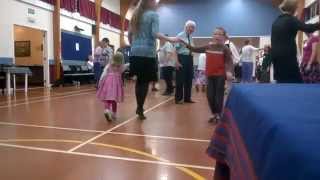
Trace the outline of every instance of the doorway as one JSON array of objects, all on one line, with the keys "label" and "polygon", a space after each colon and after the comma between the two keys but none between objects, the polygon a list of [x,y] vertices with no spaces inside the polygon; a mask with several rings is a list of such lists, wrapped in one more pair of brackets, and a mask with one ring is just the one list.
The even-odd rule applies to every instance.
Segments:
[{"label": "doorway", "polygon": [[[14,25],[14,46],[15,66],[21,66],[28,67],[32,71],[32,75],[29,79],[30,86],[35,87],[43,86],[48,87],[49,85],[49,64],[47,56],[47,41],[46,32],[42,30],[23,26],[18,25]],[[23,83],[23,79],[17,78],[17,84]]]}]

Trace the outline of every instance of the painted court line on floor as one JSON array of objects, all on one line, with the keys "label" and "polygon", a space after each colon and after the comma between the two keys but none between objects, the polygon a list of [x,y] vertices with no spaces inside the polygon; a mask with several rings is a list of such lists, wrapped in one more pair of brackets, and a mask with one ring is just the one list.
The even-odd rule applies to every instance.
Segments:
[{"label": "painted court line on floor", "polygon": [[186,141],[201,142],[209,143],[210,141],[211,140],[206,140],[190,138],[171,137],[169,136],[159,136],[153,135],[141,134],[129,133],[113,132],[109,132],[109,134],[120,135],[130,136],[143,137],[159,139],[176,140]]},{"label": "painted court line on floor", "polygon": [[[31,124],[14,123],[8,122],[1,122],[0,120],[0,125],[14,126],[31,127],[37,128],[54,129],[59,130],[74,131],[83,132],[98,133],[102,133],[106,131],[94,130],[83,129],[73,128],[69,128],[54,126],[37,125]],[[210,140],[206,140],[190,138],[171,137],[167,136],[145,135],[147,134],[126,133],[116,132],[109,132],[108,134],[120,135],[131,136],[140,137],[144,137],[158,139],[165,139],[172,140],[185,141],[198,142],[202,142],[206,143],[210,142]]]},{"label": "painted court line on floor", "polygon": [[4,122],[0,122],[0,125],[17,126],[28,127],[41,128],[52,129],[61,130],[74,131],[85,132],[98,133],[102,133],[105,131],[91,130],[82,129],[72,128],[68,128],[52,126],[35,125],[31,124],[24,124],[16,123]]},{"label": "painted court line on floor", "polygon": [[29,98],[29,97],[22,99],[23,98],[19,99],[15,100],[16,99],[12,99],[0,102],[0,105],[4,106],[5,104],[21,102],[26,102],[30,100],[42,99],[52,97],[59,97],[70,94],[77,93],[86,92],[94,90],[94,88],[91,88],[87,89],[79,90],[75,91],[71,91],[63,93],[49,92],[53,94],[52,95],[48,95],[32,97]]},{"label": "painted court line on floor", "polygon": [[89,92],[85,93],[81,93],[69,95],[56,97],[52,98],[47,98],[40,100],[30,101],[22,103],[14,104],[12,105],[0,106],[0,109],[14,107],[21,106],[19,105],[33,104],[37,103],[44,102],[52,100],[62,99],[70,97],[78,96],[83,95],[92,94],[92,92]]},{"label": "painted court line on floor", "polygon": [[2,143],[0,143],[0,146],[7,147],[17,148],[20,149],[33,150],[38,151],[51,152],[64,154],[75,155],[90,157],[101,158],[105,159],[120,160],[134,162],[140,163],[144,163],[153,164],[179,167],[183,167],[197,169],[208,170],[213,171],[216,169],[213,167],[201,166],[185,164],[178,163],[174,163],[157,161],[148,160],[144,160],[133,158],[128,158],[120,157],[116,156],[102,155],[87,153],[76,152],[72,152],[61,150],[45,148],[33,147],[25,146],[21,145],[17,145]]},{"label": "painted court line on floor", "polygon": [[[93,145],[95,146],[109,148],[114,149],[139,155],[150,158],[157,161],[169,163],[173,163],[171,161],[155,155],[142,151],[128,147],[115,145],[102,143],[91,143],[88,145]],[[57,139],[5,139],[1,140],[0,138],[0,143],[9,143],[28,142],[45,142],[64,143],[81,143],[82,141],[73,140]],[[195,179],[200,180],[204,180],[205,178],[201,176],[201,175],[194,171],[185,167],[177,166],[175,166],[176,169],[181,171],[185,173],[185,174],[194,178]],[[186,166],[191,166],[190,164],[183,164]],[[195,165],[191,165],[194,167],[195,167]]]},{"label": "painted court line on floor", "polygon": [[[73,152],[89,143],[90,143],[103,136],[124,125],[128,123],[137,118],[137,114],[136,116],[132,117],[120,124],[94,137],[79,145],[69,150],[68,152]],[[145,113],[147,113],[166,103],[174,99],[172,98],[170,98],[166,100],[145,111]]]}]

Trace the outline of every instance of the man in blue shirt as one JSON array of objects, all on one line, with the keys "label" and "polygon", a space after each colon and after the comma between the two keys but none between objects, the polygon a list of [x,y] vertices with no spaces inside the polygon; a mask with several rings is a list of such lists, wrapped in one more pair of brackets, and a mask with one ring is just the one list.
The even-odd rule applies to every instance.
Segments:
[{"label": "man in blue shirt", "polygon": [[[176,43],[175,46],[178,56],[178,61],[176,65],[177,68],[176,73],[176,89],[175,100],[176,104],[183,104],[183,102],[188,103],[194,103],[191,99],[192,82],[193,78],[193,59],[192,52],[186,47],[181,43]],[[197,24],[193,21],[188,20],[185,24],[185,28],[184,31],[178,34],[177,37],[178,37],[186,42],[192,46],[194,46],[193,40],[191,35],[195,31],[196,25]]]}]

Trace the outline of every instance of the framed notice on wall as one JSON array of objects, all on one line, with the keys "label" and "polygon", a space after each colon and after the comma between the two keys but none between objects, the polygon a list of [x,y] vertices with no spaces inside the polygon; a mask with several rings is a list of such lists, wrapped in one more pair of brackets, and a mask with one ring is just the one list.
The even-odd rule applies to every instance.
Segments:
[{"label": "framed notice on wall", "polygon": [[29,41],[15,41],[14,49],[15,51],[15,57],[30,57],[31,55],[31,42]]}]

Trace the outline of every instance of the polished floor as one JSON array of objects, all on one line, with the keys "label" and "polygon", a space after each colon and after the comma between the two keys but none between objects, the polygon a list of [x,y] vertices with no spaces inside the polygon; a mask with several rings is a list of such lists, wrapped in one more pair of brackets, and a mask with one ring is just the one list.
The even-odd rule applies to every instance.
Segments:
[{"label": "polished floor", "polygon": [[150,92],[145,106],[147,119],[143,121],[137,120],[135,114],[135,106],[134,87],[132,83],[127,83],[125,90],[125,102],[119,105],[118,120],[111,123],[105,121],[103,113],[103,105],[96,99],[94,86],[85,85],[80,87],[66,87],[49,90],[41,88],[30,90],[27,95],[22,92],[18,92],[13,97],[0,96],[0,180],[7,180],[130,180],[168,180],[211,179],[214,171],[214,161],[205,154],[214,126],[207,123],[209,112],[205,94],[194,92],[192,97],[197,103],[178,105],[174,104],[173,97],[167,97],[161,96],[161,92]]}]

